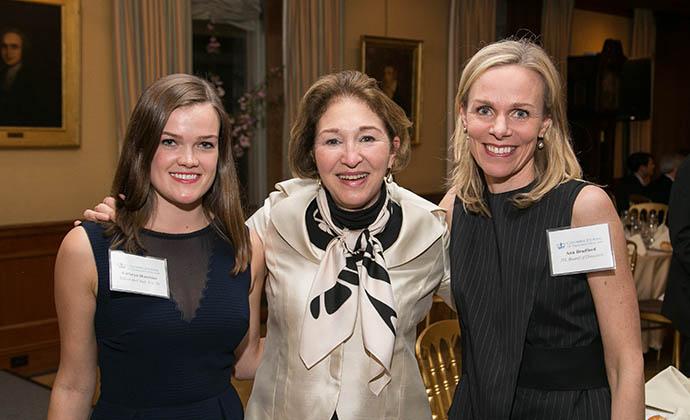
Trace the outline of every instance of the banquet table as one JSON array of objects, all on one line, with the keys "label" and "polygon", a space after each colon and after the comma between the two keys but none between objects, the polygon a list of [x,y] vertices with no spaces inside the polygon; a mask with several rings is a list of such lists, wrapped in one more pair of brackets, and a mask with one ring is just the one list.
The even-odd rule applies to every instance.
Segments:
[{"label": "banquet table", "polygon": [[[653,299],[657,299],[663,296],[666,286],[666,281],[670,265],[672,252],[650,249],[643,255],[638,255],[634,276],[637,292],[638,300]],[[650,347],[659,350],[662,346],[664,335],[664,329],[642,330],[642,349],[646,352]],[[643,328],[646,326],[653,326],[655,325],[643,322]]]}]

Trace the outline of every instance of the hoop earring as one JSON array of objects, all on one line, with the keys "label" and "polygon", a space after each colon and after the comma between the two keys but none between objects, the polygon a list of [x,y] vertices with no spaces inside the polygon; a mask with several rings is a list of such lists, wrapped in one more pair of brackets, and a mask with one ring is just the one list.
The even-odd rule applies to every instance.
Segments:
[{"label": "hoop earring", "polygon": [[537,147],[539,150],[543,150],[545,146],[544,140],[543,137],[539,137],[538,136]]}]

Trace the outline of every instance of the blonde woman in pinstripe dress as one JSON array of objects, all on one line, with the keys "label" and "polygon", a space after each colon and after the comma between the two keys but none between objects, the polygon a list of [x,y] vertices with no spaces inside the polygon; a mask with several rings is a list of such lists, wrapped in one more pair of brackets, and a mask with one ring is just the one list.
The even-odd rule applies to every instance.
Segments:
[{"label": "blonde woman in pinstripe dress", "polygon": [[[443,201],[451,226],[451,280],[462,329],[463,373],[450,413],[450,419],[639,419],[643,417],[643,363],[640,345],[640,329],[635,287],[628,267],[622,229],[611,201],[601,189],[581,181],[581,170],[570,143],[559,76],[547,54],[534,43],[523,41],[501,41],[484,47],[469,61],[462,74],[456,99],[457,127],[454,137],[454,170],[451,190]],[[559,276],[551,276],[546,230],[600,224],[608,223],[616,262],[614,269]]]}]

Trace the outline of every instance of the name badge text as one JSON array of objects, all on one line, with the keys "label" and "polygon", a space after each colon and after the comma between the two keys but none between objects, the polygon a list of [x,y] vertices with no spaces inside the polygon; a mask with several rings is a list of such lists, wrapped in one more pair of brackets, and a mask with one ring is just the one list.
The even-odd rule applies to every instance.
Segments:
[{"label": "name badge text", "polygon": [[547,230],[548,246],[550,256],[551,276],[608,270],[615,269],[615,260],[612,248],[608,224],[599,224],[589,226],[551,230]]},{"label": "name badge text", "polygon": [[167,260],[153,257],[147,257],[130,254],[117,250],[110,250],[110,290],[138,294],[169,298],[169,290],[167,272]]}]

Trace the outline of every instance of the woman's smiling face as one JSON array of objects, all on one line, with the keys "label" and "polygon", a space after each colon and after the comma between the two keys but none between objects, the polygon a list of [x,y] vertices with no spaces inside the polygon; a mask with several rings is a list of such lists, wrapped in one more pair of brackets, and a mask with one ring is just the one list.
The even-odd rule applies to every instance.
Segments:
[{"label": "woman's smiling face", "polygon": [[364,102],[358,99],[347,97],[333,99],[317,123],[313,151],[319,176],[324,187],[329,191],[338,207],[348,210],[356,210],[368,207],[378,199],[387,170],[392,166],[395,154],[400,142],[398,138],[389,139],[382,119]]},{"label": "woman's smiling face", "polygon": [[220,125],[218,114],[210,103],[203,103],[177,108],[170,115],[161,135],[160,142],[152,160],[150,172],[151,183],[158,197],[178,207],[191,208],[201,205],[203,197],[213,184],[216,175],[218,159],[218,136]]},{"label": "woman's smiling face", "polygon": [[460,112],[463,123],[467,129],[469,148],[474,159],[483,172],[490,191],[496,193],[511,191],[528,185],[535,178],[534,155],[538,137],[543,137],[552,120],[544,114],[544,84],[539,74],[527,68],[517,65],[505,65],[491,68],[483,73],[470,87],[466,105],[462,107]]}]

